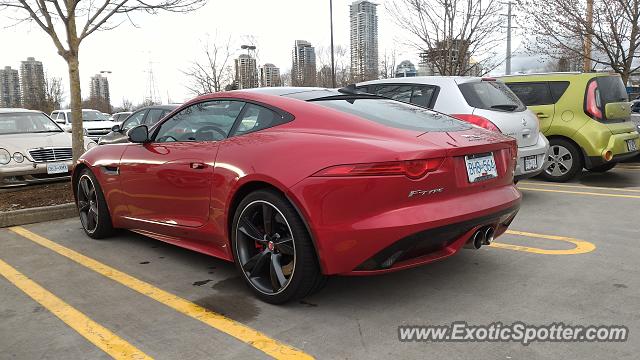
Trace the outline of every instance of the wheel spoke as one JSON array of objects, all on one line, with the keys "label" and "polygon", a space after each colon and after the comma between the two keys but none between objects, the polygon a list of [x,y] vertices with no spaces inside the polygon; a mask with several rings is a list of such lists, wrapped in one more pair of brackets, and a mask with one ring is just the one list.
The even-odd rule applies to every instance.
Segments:
[{"label": "wheel spoke", "polygon": [[88,200],[90,199],[89,196],[90,191],[88,181],[87,179],[83,178],[80,183],[84,197]]},{"label": "wheel spoke", "polygon": [[78,207],[80,212],[86,212],[89,207],[90,206],[88,201],[80,200],[78,202]]},{"label": "wheel spoke", "polygon": [[237,229],[242,233],[253,240],[262,244],[266,243],[264,236],[249,220],[243,217],[240,221],[241,226]]},{"label": "wheel spoke", "polygon": [[271,256],[270,277],[274,292],[279,290],[281,288],[286,284],[287,280],[283,273],[280,261],[282,255],[278,254],[274,254]]},{"label": "wheel spoke", "polygon": [[284,254],[289,255],[294,255],[294,251],[293,246],[289,243],[293,242],[293,238],[289,237],[280,240],[275,243],[275,246],[277,250]]},{"label": "wheel spoke", "polygon": [[273,226],[274,212],[272,207],[266,204],[263,204],[262,207],[263,222],[264,230],[267,235],[272,235]]},{"label": "wheel spoke", "polygon": [[269,251],[265,249],[261,252],[251,258],[243,265],[243,269],[248,272],[250,277],[255,277],[262,269],[263,271],[266,264],[267,264],[269,255]]}]

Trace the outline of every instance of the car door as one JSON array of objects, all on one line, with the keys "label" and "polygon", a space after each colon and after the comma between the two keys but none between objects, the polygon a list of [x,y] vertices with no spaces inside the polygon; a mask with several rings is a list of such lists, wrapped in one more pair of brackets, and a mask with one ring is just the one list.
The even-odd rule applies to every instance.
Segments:
[{"label": "car door", "polygon": [[555,102],[552,95],[550,86],[548,82],[524,82],[522,83],[507,83],[507,85],[530,110],[538,117],[540,124],[540,131],[543,133],[548,130],[552,123],[555,115]]},{"label": "car door", "polygon": [[238,114],[228,110],[242,102],[215,100],[202,102],[185,108],[164,121],[152,135],[152,141],[144,144],[128,144],[120,161],[119,171],[124,203],[128,205],[128,219],[134,222],[138,228],[175,236],[183,236],[184,231],[179,229],[201,227],[207,223],[209,217],[210,199],[212,185],[213,169],[220,141],[227,137]]}]

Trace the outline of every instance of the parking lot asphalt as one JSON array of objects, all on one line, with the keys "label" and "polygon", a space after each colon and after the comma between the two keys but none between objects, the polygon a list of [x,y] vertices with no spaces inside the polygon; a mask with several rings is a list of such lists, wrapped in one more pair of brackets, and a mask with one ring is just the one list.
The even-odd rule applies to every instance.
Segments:
[{"label": "parking lot asphalt", "polygon": [[[638,217],[640,206],[640,163],[625,163],[604,174],[586,173],[571,183],[557,184],[528,179],[517,184],[523,193],[523,205],[508,233],[498,238],[494,246],[462,251],[449,259],[406,271],[375,277],[332,277],[323,291],[299,302],[278,306],[261,303],[246,288],[232,264],[125,231],[107,240],[95,241],[85,236],[77,218],[34,224],[15,229],[0,229],[0,295],[0,358],[31,359],[41,358],[62,359],[141,358],[176,359],[258,359],[271,357],[295,358],[307,355],[320,359],[441,359],[548,359],[552,358],[635,359],[640,351],[640,260]],[[525,346],[515,342],[406,343],[398,341],[398,325],[445,325],[462,320],[474,325],[517,322],[538,325],[560,322],[576,325],[626,325],[630,334],[627,342],[595,343],[535,343]]]}]

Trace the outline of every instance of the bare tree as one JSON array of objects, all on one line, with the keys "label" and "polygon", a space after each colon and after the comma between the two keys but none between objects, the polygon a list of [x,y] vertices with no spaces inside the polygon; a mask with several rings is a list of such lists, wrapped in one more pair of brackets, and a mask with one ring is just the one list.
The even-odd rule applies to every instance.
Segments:
[{"label": "bare tree", "polygon": [[61,78],[54,77],[50,77],[45,74],[44,81],[44,100],[42,104],[37,109],[49,114],[54,110],[60,109],[61,103],[65,100],[64,93],[64,89]]},{"label": "bare tree", "polygon": [[[339,88],[355,82],[350,67],[350,60],[348,51],[346,47],[341,45],[334,46],[334,55],[336,79],[336,84]],[[318,86],[331,87],[330,71],[327,74],[327,66],[330,70],[331,64],[331,55],[329,47],[318,47],[316,50],[316,62],[317,66],[320,70],[318,73]],[[324,72],[322,75],[323,83],[320,78],[324,68]]]},{"label": "bare tree", "polygon": [[[628,81],[629,75],[640,68],[637,60],[640,56],[640,28],[638,24],[640,20],[640,0],[594,0],[593,9],[593,22],[588,21],[586,2],[579,0],[518,0],[520,7],[525,10],[527,15],[522,21],[528,25],[528,34],[533,37],[528,46],[530,51],[536,51],[553,59],[584,57],[590,60],[594,67],[599,65],[613,70],[621,75],[624,82]],[[591,45],[591,54],[585,54],[585,48]]]},{"label": "bare tree", "polygon": [[124,98],[123,97],[121,106],[119,108],[120,110],[118,111],[123,112],[128,112],[133,111],[134,107],[132,102],[128,99]]},{"label": "bare tree", "polygon": [[384,79],[396,77],[395,76],[397,57],[397,53],[395,48],[390,51],[385,50],[382,61],[380,65],[380,78]]},{"label": "bare tree", "polygon": [[395,0],[386,6],[394,22],[401,28],[409,32],[414,38],[407,43],[419,51],[423,62],[431,69],[434,74],[445,75],[465,75],[478,73],[481,68],[486,73],[499,65],[504,57],[498,57],[494,47],[502,41],[501,28],[502,20],[500,16],[502,5],[499,0]]},{"label": "bare tree", "polygon": [[75,162],[83,152],[83,138],[81,108],[82,103],[79,69],[79,53],[81,43],[92,34],[100,30],[110,30],[131,19],[132,13],[141,12],[154,14],[162,10],[181,13],[197,9],[205,4],[207,0],[103,0],[91,1],[69,0],[0,0],[0,11],[18,23],[27,22],[33,22],[50,37],[59,55],[67,62],[70,82],[70,97],[73,122],[72,126],[73,158]]},{"label": "bare tree", "polygon": [[230,62],[233,53],[230,48],[231,46],[231,36],[221,45],[217,43],[217,35],[213,40],[209,39],[203,45],[204,61],[194,61],[189,69],[182,73],[188,78],[189,84],[185,86],[189,91],[196,95],[217,92],[224,90],[224,86],[233,81],[233,71],[231,67]]}]

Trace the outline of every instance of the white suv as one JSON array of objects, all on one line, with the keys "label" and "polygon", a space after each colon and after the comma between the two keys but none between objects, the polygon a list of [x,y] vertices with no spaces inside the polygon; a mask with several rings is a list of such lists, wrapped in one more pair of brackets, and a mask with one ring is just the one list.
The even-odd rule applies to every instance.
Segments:
[{"label": "white suv", "polygon": [[518,147],[518,159],[515,174],[515,181],[535,176],[542,172],[546,154],[549,148],[549,143],[545,136],[540,132],[538,119],[503,82],[491,78],[430,76],[432,77],[410,77],[376,80],[356,84],[356,89],[364,92],[381,95],[398,100],[415,104],[447,114],[490,130],[497,131],[516,139]]},{"label": "white suv", "polygon": [[[101,137],[109,133],[114,125],[120,124],[117,122],[111,121],[102,113],[96,110],[88,109],[82,109],[83,128],[87,130],[89,138],[97,142]],[[71,128],[72,122],[71,109],[67,109],[65,110],[56,110],[51,113],[51,117],[54,121],[62,126],[67,131]]]}]

